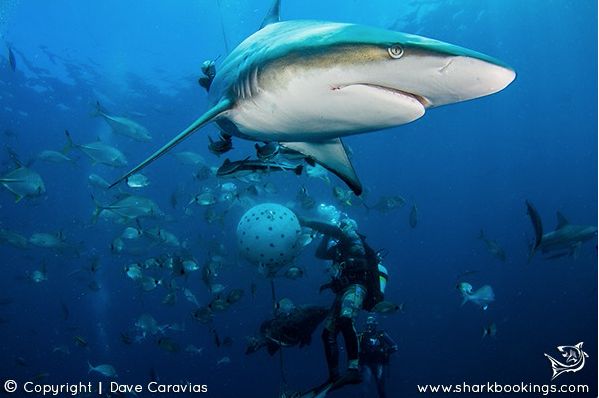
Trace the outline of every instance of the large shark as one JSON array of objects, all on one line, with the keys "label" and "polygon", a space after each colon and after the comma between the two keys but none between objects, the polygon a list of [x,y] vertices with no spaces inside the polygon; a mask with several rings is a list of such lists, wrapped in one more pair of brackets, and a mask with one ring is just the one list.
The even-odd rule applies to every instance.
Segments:
[{"label": "large shark", "polygon": [[557,225],[555,230],[547,233],[543,233],[543,228],[540,216],[534,206],[526,200],[527,210],[535,231],[535,241],[532,246],[529,256],[529,261],[537,251],[541,251],[546,259],[552,259],[570,255],[576,258],[582,243],[596,237],[598,229],[594,226],[586,225],[572,225],[558,210],[557,215]]},{"label": "large shark", "polygon": [[223,61],[217,71],[209,91],[209,109],[173,139],[113,184],[114,185],[142,169],[209,122],[214,121],[227,133],[247,140],[277,142],[319,163],[345,181],[356,194],[361,194],[362,187],[341,141],[342,137],[403,125],[422,117],[428,109],[485,96],[502,90],[516,78],[514,70],[499,60],[471,50],[424,37],[361,25],[307,20],[279,21],[280,0],[275,1],[260,29],[240,43]]}]

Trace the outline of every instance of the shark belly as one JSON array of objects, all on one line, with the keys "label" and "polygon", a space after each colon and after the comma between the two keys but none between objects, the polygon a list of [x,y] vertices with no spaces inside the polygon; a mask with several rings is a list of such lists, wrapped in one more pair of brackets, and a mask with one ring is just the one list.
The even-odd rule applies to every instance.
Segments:
[{"label": "shark belly", "polygon": [[[425,112],[424,106],[414,97],[406,93],[360,82],[359,72],[354,79],[348,77],[348,71],[337,68],[315,68],[304,70],[291,66],[274,72],[270,71],[259,77],[253,78],[251,83],[245,82],[236,90],[238,97],[233,108],[222,115],[233,122],[244,136],[260,141],[299,142],[320,141],[402,125],[420,118]],[[339,76],[344,76],[344,81],[339,81]]]}]

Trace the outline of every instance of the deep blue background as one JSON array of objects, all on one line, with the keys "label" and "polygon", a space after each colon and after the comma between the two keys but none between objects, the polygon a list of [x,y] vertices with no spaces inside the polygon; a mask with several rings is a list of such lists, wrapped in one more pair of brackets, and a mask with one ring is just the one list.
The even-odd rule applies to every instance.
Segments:
[{"label": "deep blue background", "polygon": [[[533,232],[523,203],[527,198],[536,205],[547,229],[553,228],[556,210],[562,211],[573,223],[597,225],[597,3],[590,1],[502,0],[433,2],[380,0],[282,1],[283,19],[307,18],[369,24],[425,35],[487,53],[513,65],[519,76],[504,92],[479,100],[435,109],[414,124],[345,140],[354,151],[353,162],[373,202],[381,195],[401,194],[410,202],[403,208],[384,216],[358,206],[345,210],[357,219],[372,246],[390,250],[386,262],[391,274],[388,299],[405,303],[405,313],[381,318],[381,323],[399,343],[388,387],[393,396],[416,396],[416,383],[504,382],[549,383],[551,372],[544,352],[557,356],[555,346],[583,342],[588,364],[580,373],[560,376],[556,383],[589,383],[597,395],[597,241],[584,245],[579,258],[525,261]],[[242,210],[237,208],[228,213],[224,227],[206,225],[199,211],[189,218],[169,207],[170,194],[183,185],[185,202],[200,185],[192,181],[191,170],[167,156],[145,171],[153,183],[145,192],[175,219],[165,227],[189,239],[194,256],[203,263],[211,240],[222,241],[231,254],[220,281],[247,290],[244,299],[214,321],[218,332],[235,340],[232,348],[215,348],[207,328],[191,319],[192,305],[182,298],[174,309],[161,304],[165,289],[143,294],[121,271],[132,258],[111,256],[108,245],[123,228],[105,223],[89,225],[93,208],[86,177],[93,171],[110,180],[122,173],[81,159],[76,166],[36,163],[34,167],[44,178],[48,193],[42,198],[15,204],[5,189],[0,195],[1,227],[25,234],[63,230],[70,241],[84,241],[85,251],[78,259],[39,249],[24,251],[0,245],[0,297],[14,300],[0,309],[0,376],[22,381],[47,371],[47,382],[95,380],[98,374],[87,375],[87,362],[114,364],[123,383],[146,383],[152,366],[164,382],[190,381],[209,384],[210,397],[276,396],[280,386],[279,360],[264,353],[244,356],[244,336],[253,334],[271,309],[269,283],[237,258],[230,239]],[[1,138],[26,160],[44,149],[60,149],[64,144],[63,129],[68,128],[77,142],[90,142],[98,136],[124,150],[132,166],[197,117],[206,107],[206,95],[196,82],[202,60],[226,55],[221,26],[221,15],[230,48],[257,29],[271,1],[221,0],[220,13],[216,0],[77,2],[79,1],[4,1],[0,7],[0,33],[16,54],[17,72],[9,70],[6,50],[0,51],[0,129],[14,132]],[[162,351],[151,339],[128,347],[118,337],[143,313],[151,313],[160,323],[185,322],[188,331],[168,334],[180,344],[206,347],[201,356]],[[309,349],[285,351],[285,368],[290,388],[300,389],[321,381],[326,371],[318,331]],[[308,278],[298,281],[277,280],[277,293],[300,303],[329,303],[333,297],[316,293],[325,278],[310,246],[297,262],[307,269]],[[135,144],[122,137],[113,137],[104,121],[89,116],[97,98],[114,113],[131,116],[148,127],[155,139],[149,144]],[[321,182],[287,174],[270,177],[280,192],[263,200],[292,202],[301,183],[322,203],[335,203],[330,187]],[[455,286],[456,276],[468,268],[480,271],[468,280],[475,285],[492,284],[498,299],[484,312],[470,305],[462,307]],[[216,135],[214,127],[207,127],[176,149],[198,151],[215,166],[221,161],[206,151],[206,134]],[[89,276],[84,272],[68,276],[75,269],[87,266],[92,255],[101,256],[100,292],[88,290]],[[505,265],[493,258],[476,238],[481,227],[504,247],[508,258]],[[26,282],[25,273],[39,268],[42,261],[47,263],[48,281],[41,284]],[[186,282],[203,303],[210,299],[197,273]],[[407,219],[411,203],[417,203],[420,215],[418,227],[411,231]],[[499,332],[495,339],[481,339],[483,326],[495,321]],[[240,159],[252,153],[249,145],[236,140],[234,156]],[[74,334],[89,339],[89,350],[73,345]],[[69,356],[52,353],[53,346],[70,345]],[[259,285],[255,300],[248,293],[250,279]],[[69,306],[70,319],[62,321],[61,301]],[[226,355],[232,359],[229,365],[216,367],[216,361]],[[4,153],[2,174],[13,167]],[[26,360],[25,366],[16,365],[17,356]]]}]

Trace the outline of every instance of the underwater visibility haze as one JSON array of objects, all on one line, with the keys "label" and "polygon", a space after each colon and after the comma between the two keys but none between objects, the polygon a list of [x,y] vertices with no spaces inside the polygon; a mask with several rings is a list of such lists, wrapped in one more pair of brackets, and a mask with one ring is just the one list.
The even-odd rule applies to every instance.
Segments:
[{"label": "underwater visibility haze", "polygon": [[[81,1],[4,0],[0,4],[0,258],[3,269],[0,285],[0,382],[16,381],[16,396],[31,396],[23,386],[93,383],[93,392],[79,391],[78,396],[99,396],[98,381],[106,397],[153,396],[147,385],[168,387],[172,396],[253,397],[384,397],[366,370],[368,333],[376,328],[387,338],[381,377],[387,397],[429,396],[422,387],[444,385],[589,386],[570,396],[597,396],[597,3],[589,1],[440,0],[308,1],[281,0]],[[331,371],[331,334],[338,334],[341,376]],[[109,391],[110,382],[143,386],[142,392]],[[362,379],[347,379],[355,366]]]}]

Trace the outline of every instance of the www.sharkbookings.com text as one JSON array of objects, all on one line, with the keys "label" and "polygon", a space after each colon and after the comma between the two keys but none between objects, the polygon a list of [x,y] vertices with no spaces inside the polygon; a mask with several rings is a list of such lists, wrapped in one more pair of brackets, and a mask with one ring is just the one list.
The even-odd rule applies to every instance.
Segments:
[{"label": "www.sharkbookings.com text", "polygon": [[201,394],[208,393],[208,385],[188,383],[182,384],[165,384],[157,382],[150,382],[146,384],[123,384],[116,382],[86,382],[57,384],[37,383],[29,381],[20,384],[14,380],[6,380],[3,384],[3,390],[8,393],[17,395],[28,394],[39,396],[75,396],[79,394],[86,393],[101,395],[106,392],[111,393],[119,393],[174,394]]}]

